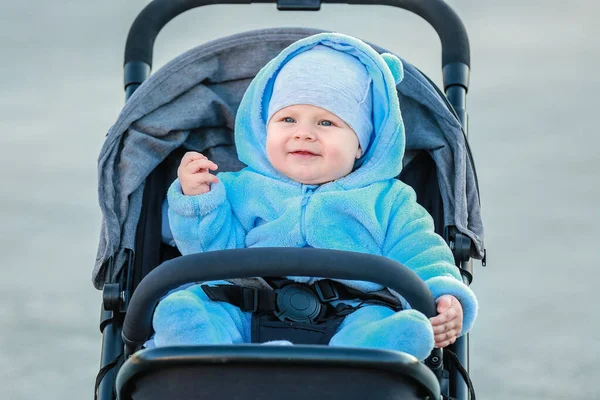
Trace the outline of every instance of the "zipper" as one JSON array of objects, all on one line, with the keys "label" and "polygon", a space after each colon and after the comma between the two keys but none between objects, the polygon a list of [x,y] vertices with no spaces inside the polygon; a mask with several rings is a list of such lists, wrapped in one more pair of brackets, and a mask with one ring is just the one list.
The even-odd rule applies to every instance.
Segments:
[{"label": "zipper", "polygon": [[315,189],[315,185],[306,185],[302,184],[302,191],[303,197],[301,203],[301,211],[300,232],[302,237],[306,242],[305,225],[305,213],[306,205],[308,202]]}]

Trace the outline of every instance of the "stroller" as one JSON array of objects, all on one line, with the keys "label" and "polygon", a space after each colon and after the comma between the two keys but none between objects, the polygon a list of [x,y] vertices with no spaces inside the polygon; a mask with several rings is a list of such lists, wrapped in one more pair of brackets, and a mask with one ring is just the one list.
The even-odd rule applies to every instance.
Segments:
[{"label": "stroller", "polygon": [[[244,91],[258,70],[291,43],[321,31],[295,28],[258,30],[230,36],[196,47],[171,61],[149,78],[154,40],[165,23],[187,10],[214,2],[206,0],[154,0],[141,12],[130,30],[125,53],[125,87],[127,102],[116,123],[110,128],[99,159],[99,196],[104,219],[93,278],[95,287],[103,290],[100,327],[103,337],[101,363],[94,394],[100,399],[281,398],[418,399],[452,398],[461,399],[475,398],[468,375],[468,335],[442,351],[436,348],[422,364],[403,352],[308,345],[274,346],[253,344],[237,345],[142,348],[152,334],[152,314],[157,303],[167,292],[187,283],[260,276],[307,276],[375,282],[399,292],[413,308],[432,318],[436,313],[435,301],[426,286],[410,269],[383,257],[351,252],[306,248],[256,248],[216,251],[182,256],[177,249],[164,241],[163,203],[184,152],[191,150],[201,152],[219,165],[221,171],[237,171],[245,166],[237,159],[233,136],[234,117]],[[401,176],[397,177],[414,188],[419,202],[433,217],[437,233],[447,240],[467,285],[473,280],[472,258],[485,260],[477,178],[466,136],[465,102],[469,72],[469,45],[462,22],[442,0],[421,1],[397,0],[385,4],[405,8],[425,18],[438,32],[442,41],[445,96],[421,71],[404,61],[405,78],[397,87],[406,129],[406,149]],[[277,0],[279,10],[319,10],[320,0]]]}]

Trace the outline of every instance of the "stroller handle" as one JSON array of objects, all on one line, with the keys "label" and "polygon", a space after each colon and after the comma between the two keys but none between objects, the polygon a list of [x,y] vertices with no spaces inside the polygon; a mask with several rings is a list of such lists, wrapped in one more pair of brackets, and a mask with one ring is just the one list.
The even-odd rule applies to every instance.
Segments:
[{"label": "stroller handle", "polygon": [[[161,29],[172,19],[188,10],[206,5],[223,4],[278,3],[279,9],[300,10],[318,10],[321,3],[338,3],[368,5],[386,5],[401,8],[417,14],[427,21],[437,32],[442,44],[442,69],[450,65],[449,76],[467,74],[470,66],[470,50],[467,32],[461,20],[451,7],[442,0],[291,0],[153,0],[139,14],[132,25],[127,38],[125,52],[125,88],[130,85],[139,85],[146,79],[152,66],[154,42]],[[467,87],[469,82],[463,76],[455,83]]]},{"label": "stroller handle", "polygon": [[374,282],[390,288],[403,296],[413,309],[419,310],[428,317],[436,316],[436,304],[431,293],[423,281],[411,270],[399,263],[384,257],[354,252],[309,248],[250,248],[216,251],[187,255],[167,261],[150,272],[139,284],[130,300],[123,324],[122,337],[131,353],[139,348],[150,335],[152,318],[155,306],[162,297],[172,290],[187,283],[260,276],[306,276]]}]

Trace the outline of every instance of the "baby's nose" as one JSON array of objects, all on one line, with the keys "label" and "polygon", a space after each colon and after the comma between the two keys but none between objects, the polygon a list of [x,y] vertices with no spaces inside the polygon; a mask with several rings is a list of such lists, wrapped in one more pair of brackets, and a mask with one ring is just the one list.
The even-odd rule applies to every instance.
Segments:
[{"label": "baby's nose", "polygon": [[295,137],[298,139],[311,140],[315,138],[315,135],[311,128],[307,127],[299,127],[296,131]]}]

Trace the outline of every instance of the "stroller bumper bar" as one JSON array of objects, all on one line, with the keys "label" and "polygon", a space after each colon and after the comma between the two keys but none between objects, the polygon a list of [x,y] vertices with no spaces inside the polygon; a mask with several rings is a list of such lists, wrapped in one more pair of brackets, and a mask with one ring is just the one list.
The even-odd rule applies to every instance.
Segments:
[{"label": "stroller bumper bar", "polygon": [[360,253],[308,248],[252,248],[218,251],[187,255],[165,262],[148,274],[137,288],[130,300],[123,326],[122,336],[130,354],[137,350],[148,337],[151,331],[151,323],[154,307],[162,296],[182,285],[191,282],[199,282],[258,276],[311,276],[338,279],[370,281],[386,286],[399,293],[416,309],[431,317],[436,315],[435,301],[425,284],[414,272],[394,261],[383,257]]}]

